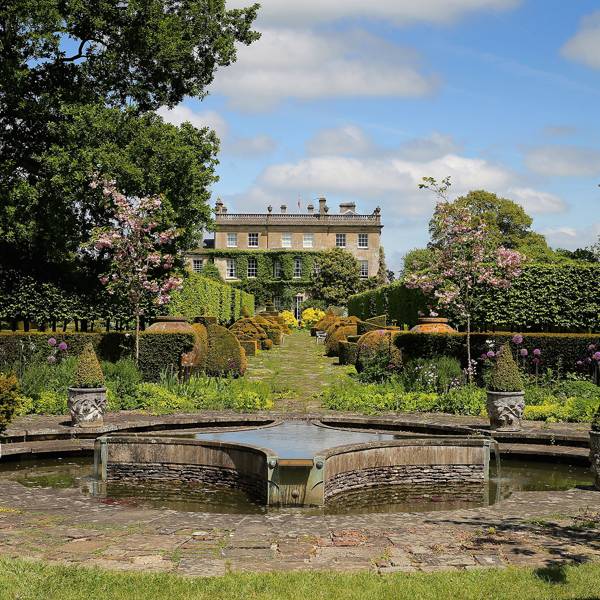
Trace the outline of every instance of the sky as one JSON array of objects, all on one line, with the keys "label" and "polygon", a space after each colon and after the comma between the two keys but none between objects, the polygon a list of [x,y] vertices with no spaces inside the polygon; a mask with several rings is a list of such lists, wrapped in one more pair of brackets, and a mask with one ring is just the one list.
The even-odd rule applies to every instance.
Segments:
[{"label": "sky", "polygon": [[[358,213],[369,214],[378,206],[382,207],[383,239],[389,266],[399,269],[405,252],[428,243],[427,225],[436,199],[430,192],[417,189],[422,176],[452,177],[451,197],[476,189],[485,189],[516,201],[534,218],[534,229],[545,234],[552,247],[581,248],[597,241],[600,231],[600,3],[596,0],[379,0],[375,4],[359,0],[263,0],[256,26],[263,36],[254,45],[239,47],[237,63],[219,70],[204,100],[187,99],[177,107],[158,111],[167,121],[178,124],[184,121],[214,128],[222,140],[218,183],[213,186],[213,201],[220,196],[231,212],[265,212],[269,203],[276,210],[285,203],[290,211],[305,211],[308,203],[323,195],[334,212],[341,201],[356,201]],[[246,6],[247,0],[227,0],[228,9]]]}]

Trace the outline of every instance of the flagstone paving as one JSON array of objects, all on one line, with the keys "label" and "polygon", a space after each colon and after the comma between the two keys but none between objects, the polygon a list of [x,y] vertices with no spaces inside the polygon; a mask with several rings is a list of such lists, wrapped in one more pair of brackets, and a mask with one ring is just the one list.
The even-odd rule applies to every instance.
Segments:
[{"label": "flagstone paving", "polygon": [[416,513],[332,515],[298,509],[278,510],[253,515],[196,513],[143,507],[132,501],[106,503],[72,489],[29,489],[14,481],[0,479],[0,554],[123,570],[144,571],[170,571],[188,575],[212,576],[232,571],[322,570],[378,572],[456,570],[514,565],[537,567],[600,560],[600,492],[582,489],[560,492],[521,492],[493,506],[444,512]]}]

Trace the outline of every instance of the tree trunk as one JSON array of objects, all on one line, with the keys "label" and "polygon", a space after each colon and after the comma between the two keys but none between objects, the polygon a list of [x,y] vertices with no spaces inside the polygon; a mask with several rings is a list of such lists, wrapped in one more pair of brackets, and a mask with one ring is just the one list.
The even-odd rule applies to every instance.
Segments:
[{"label": "tree trunk", "polygon": [[472,384],[473,380],[472,368],[471,357],[471,321],[470,312],[467,315],[467,337],[466,335],[467,353],[468,365],[467,369],[468,379],[469,384]]}]

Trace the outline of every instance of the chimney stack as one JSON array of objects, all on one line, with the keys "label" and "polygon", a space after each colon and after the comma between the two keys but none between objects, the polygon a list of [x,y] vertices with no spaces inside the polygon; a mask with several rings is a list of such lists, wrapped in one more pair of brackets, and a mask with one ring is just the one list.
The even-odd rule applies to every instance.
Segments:
[{"label": "chimney stack", "polygon": [[307,207],[307,211],[309,214],[313,214],[314,212],[314,205],[311,203],[309,203]]},{"label": "chimney stack", "polygon": [[284,204],[283,204],[280,206],[281,214],[285,214],[287,211],[287,206]]},{"label": "chimney stack", "polygon": [[356,211],[356,203],[354,202],[347,202],[345,203],[340,203],[339,207],[340,209],[340,214],[343,214],[349,212],[355,213]]},{"label": "chimney stack", "polygon": [[324,214],[327,212],[326,207],[326,198],[322,197],[320,198],[319,199],[319,212],[320,214]]}]

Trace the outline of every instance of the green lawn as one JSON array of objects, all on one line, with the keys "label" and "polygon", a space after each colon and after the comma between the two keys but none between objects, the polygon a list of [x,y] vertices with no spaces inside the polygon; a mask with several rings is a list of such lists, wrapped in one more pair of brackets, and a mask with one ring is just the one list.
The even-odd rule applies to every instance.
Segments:
[{"label": "green lawn", "polygon": [[94,598],[105,600],[192,600],[196,599],[225,600],[280,600],[309,598],[313,600],[404,600],[474,600],[522,600],[567,599],[589,600],[600,598],[600,564],[590,564],[574,567],[559,567],[543,570],[507,569],[503,570],[485,569],[462,572],[399,574],[384,576],[372,574],[290,573],[261,575],[247,574],[233,574],[218,578],[187,578],[166,574],[146,574],[120,573],[69,566],[51,566],[43,563],[0,558],[0,600],[87,600]]}]

